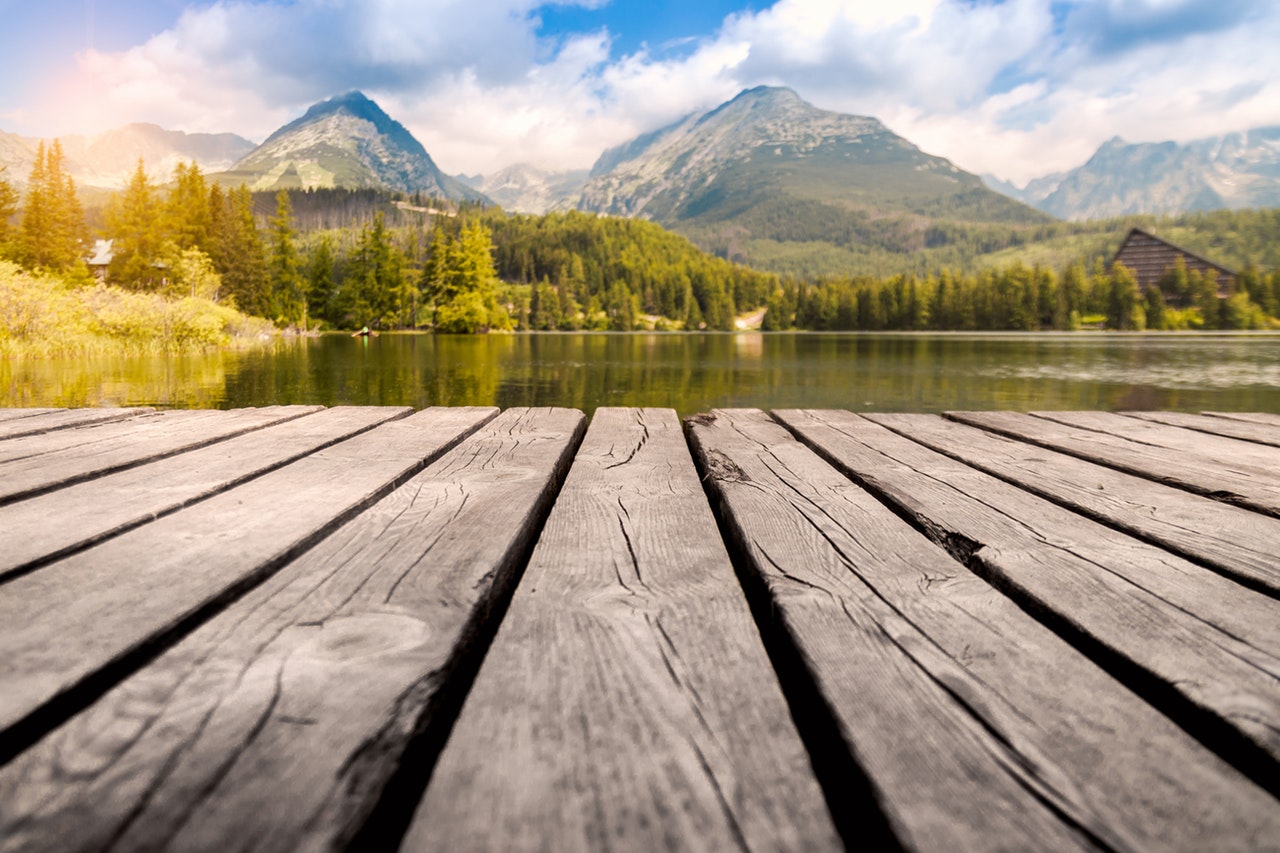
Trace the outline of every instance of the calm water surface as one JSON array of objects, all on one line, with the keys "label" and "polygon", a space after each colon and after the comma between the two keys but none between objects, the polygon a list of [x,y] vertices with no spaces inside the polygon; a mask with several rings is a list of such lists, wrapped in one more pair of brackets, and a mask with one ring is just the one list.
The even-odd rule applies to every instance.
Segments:
[{"label": "calm water surface", "polygon": [[685,415],[718,407],[815,407],[873,411],[937,412],[952,409],[1139,409],[1280,411],[1280,334],[1128,335],[1109,333],[969,334],[550,334],[475,336],[387,335],[371,340],[338,335],[281,341],[258,351],[89,361],[0,361],[0,406],[70,406],[145,405],[187,408],[229,408],[275,404],[571,406],[591,412],[598,406],[667,406]]}]

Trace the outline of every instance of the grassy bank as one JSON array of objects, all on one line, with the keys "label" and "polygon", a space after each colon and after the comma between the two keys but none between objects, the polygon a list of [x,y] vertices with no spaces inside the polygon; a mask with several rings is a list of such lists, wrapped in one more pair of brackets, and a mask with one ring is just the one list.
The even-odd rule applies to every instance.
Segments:
[{"label": "grassy bank", "polygon": [[55,276],[30,272],[11,263],[0,260],[0,356],[68,356],[192,352],[214,347],[247,346],[274,335],[274,325],[263,319],[247,316],[228,306],[201,298],[170,299],[154,294],[139,293],[63,279]]}]

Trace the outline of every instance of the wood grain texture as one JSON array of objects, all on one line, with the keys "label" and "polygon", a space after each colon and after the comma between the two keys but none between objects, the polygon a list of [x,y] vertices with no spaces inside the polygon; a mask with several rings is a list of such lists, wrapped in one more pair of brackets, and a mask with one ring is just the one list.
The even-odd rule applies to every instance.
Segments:
[{"label": "wood grain texture", "polygon": [[[74,451],[88,458],[121,443],[127,446],[131,436],[137,436],[136,443],[145,443],[149,438],[175,430],[191,431],[219,420],[222,413],[212,410],[169,410],[141,413],[129,418],[95,422],[65,428],[55,431],[16,437],[0,443],[0,464],[9,464],[63,451]],[[253,412],[258,410],[248,409],[240,412]]]},{"label": "wood grain texture", "polygon": [[5,505],[0,507],[0,580],[62,557],[232,487],[381,423],[409,414],[412,409],[388,407],[337,407],[273,425],[216,443]]},{"label": "wood grain texture", "polygon": [[275,423],[306,415],[319,410],[319,406],[274,406],[256,409],[186,411],[176,410],[137,416],[129,419],[22,437],[0,442],[0,504],[130,467],[186,450],[197,448]]},{"label": "wood grain texture", "polygon": [[0,423],[0,440],[48,432],[63,429],[121,420],[152,412],[151,407],[134,407],[136,408],[66,409],[53,409],[35,416],[9,420]]},{"label": "wood grain texture", "polygon": [[720,537],[673,410],[600,408],[594,418],[509,609],[442,755],[403,847],[410,850],[507,849],[577,850],[624,849],[833,849],[840,843]]},{"label": "wood grain texture", "polygon": [[1276,473],[1271,470],[1189,451],[1178,451],[1094,430],[1072,426],[1050,419],[1012,412],[947,412],[945,417],[1095,462],[1168,485],[1185,489],[1228,503],[1280,517],[1280,483],[1273,481]]},{"label": "wood grain texture", "polygon": [[1280,482],[1280,448],[1203,432],[1152,420],[1136,418],[1110,412],[1068,411],[1047,412],[1031,412],[1033,416],[1069,426],[1090,430],[1154,448],[1162,448],[1179,453],[1181,458],[1200,458],[1222,465],[1258,473],[1263,481]]},{"label": "wood grain texture", "polygon": [[1213,417],[1266,425],[1274,427],[1280,427],[1280,414],[1268,413],[1220,412],[1203,412],[1202,414]]},{"label": "wood grain texture", "polygon": [[[904,845],[912,849],[1045,849],[1092,843],[1115,850],[1232,848],[1246,850],[1274,835],[1280,816],[1274,800],[940,549],[758,411],[717,411],[712,418],[694,418],[691,434],[725,514],[780,622],[793,635],[872,782]],[[1043,836],[1045,822],[1058,827]]]},{"label": "wood grain texture", "polygon": [[424,466],[429,461],[495,414],[493,409],[428,409],[326,448],[243,485],[0,585],[0,684],[0,755],[9,754],[58,716],[41,710],[52,704],[78,706],[144,660],[150,649],[188,630],[228,600],[257,583]]},{"label": "wood grain texture", "polygon": [[867,414],[867,418],[928,447],[1045,498],[1210,567],[1255,588],[1280,597],[1280,520],[1017,440],[944,419],[936,415],[900,414]]},{"label": "wood grain texture", "polygon": [[6,422],[36,415],[44,415],[63,410],[54,408],[4,408],[0,410],[0,423]]},{"label": "wood grain texture", "polygon": [[1263,424],[1225,418],[1180,412],[1134,411],[1119,413],[1125,416],[1147,421],[1193,430],[1219,436],[1273,446],[1280,446],[1280,425]]},{"label": "wood grain texture", "polygon": [[1280,779],[1280,602],[1245,588],[1207,570],[1075,514],[895,434],[869,420],[847,412],[782,411],[774,414],[807,442],[910,515],[938,541],[946,543],[996,583],[1016,594],[1025,604],[1051,616],[1053,626],[1128,674],[1136,688],[1157,692],[1173,703],[1168,710],[1194,719],[1206,739],[1227,739],[1219,747],[1251,774]]},{"label": "wood grain texture", "polygon": [[512,585],[585,423],[579,411],[509,410],[206,624],[0,772],[0,849],[119,850],[319,850],[345,847],[372,809],[411,739],[447,722],[434,718],[444,691],[453,689],[459,662],[491,617],[495,601]]}]

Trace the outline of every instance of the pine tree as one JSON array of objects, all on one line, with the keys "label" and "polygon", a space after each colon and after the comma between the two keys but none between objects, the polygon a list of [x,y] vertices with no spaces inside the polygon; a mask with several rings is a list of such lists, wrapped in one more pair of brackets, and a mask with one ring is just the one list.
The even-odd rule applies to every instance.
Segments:
[{"label": "pine tree", "polygon": [[1221,307],[1221,301],[1218,297],[1218,286],[1216,274],[1209,270],[1202,272],[1194,271],[1188,274],[1189,290],[1195,305],[1199,310],[1202,318],[1204,328],[1222,328]]},{"label": "pine tree", "polygon": [[165,204],[165,214],[167,221],[167,229],[179,249],[200,248],[208,252],[212,234],[210,189],[198,165],[194,163],[179,163],[175,169],[174,185]]},{"label": "pine tree", "polygon": [[404,259],[392,243],[383,214],[379,211],[370,227],[363,228],[357,250],[350,256],[338,299],[340,322],[354,326],[368,326],[374,328],[393,328],[401,323],[399,308],[402,297]]},{"label": "pine tree", "polygon": [[1145,327],[1145,311],[1141,306],[1137,282],[1132,273],[1122,264],[1117,263],[1112,270],[1110,296],[1107,314],[1107,324],[1109,328],[1119,330],[1140,330]]},{"label": "pine tree", "polygon": [[159,291],[167,279],[162,259],[165,250],[166,234],[162,231],[161,206],[156,191],[145,171],[143,162],[140,158],[134,173],[123,194],[113,197],[106,213],[107,232],[112,240],[112,260],[108,268],[108,280],[115,285],[135,290]]},{"label": "pine tree", "polygon": [[1163,329],[1165,325],[1165,318],[1166,304],[1161,290],[1158,284],[1152,284],[1147,288],[1143,299],[1147,323],[1147,328],[1157,330]]},{"label": "pine tree", "polygon": [[64,271],[82,259],[87,229],[83,212],[72,179],[63,170],[64,155],[59,141],[55,140],[47,149],[42,141],[38,146],[37,154],[29,180],[21,230],[24,256],[28,266]]},{"label": "pine tree", "polygon": [[[464,333],[511,329],[511,320],[505,309],[497,301],[497,277],[494,265],[491,233],[485,226],[477,221],[463,227],[455,239],[438,231],[433,237],[431,250],[422,279],[424,297],[435,306],[435,326],[438,331]],[[560,303],[560,294],[549,287],[537,293],[539,315],[544,318],[553,301]],[[542,322],[531,316],[531,324]]]},{"label": "pine tree", "polygon": [[330,313],[335,294],[336,266],[332,241],[326,234],[320,240],[311,256],[307,269],[307,281],[306,296],[309,314],[313,318],[323,317],[333,319]]},{"label": "pine tree", "polygon": [[1078,317],[1085,312],[1086,292],[1086,279],[1084,263],[1077,262],[1069,266],[1062,276],[1060,289],[1065,303],[1066,311],[1069,317],[1073,312]]},{"label": "pine tree", "polygon": [[214,260],[222,276],[224,289],[234,301],[235,306],[243,312],[265,317],[269,311],[269,286],[267,266],[264,251],[254,218],[252,194],[243,184],[228,195],[224,211],[215,218],[219,225],[219,232],[214,241],[218,247]]},{"label": "pine tree", "polygon": [[431,238],[419,283],[419,287],[425,300],[437,305],[445,303],[455,295],[450,292],[450,284],[446,279],[446,273],[451,263],[450,254],[454,244],[446,234],[444,228],[437,224],[431,234]]},{"label": "pine tree", "polygon": [[[20,200],[20,196],[16,189],[6,180],[0,178],[0,258],[4,258],[13,251],[9,245],[14,231],[9,222],[17,212]],[[0,176],[5,172],[7,167],[0,167]]]},{"label": "pine tree", "polygon": [[635,305],[636,300],[625,282],[615,282],[606,294],[604,305],[605,310],[609,318],[609,329],[613,331],[630,331],[635,328],[637,311]]},{"label": "pine tree", "polygon": [[306,282],[301,270],[301,264],[295,243],[295,233],[289,195],[286,190],[280,190],[277,196],[277,211],[271,222],[271,254],[269,263],[271,314],[282,325],[300,323],[305,330],[308,322]]}]

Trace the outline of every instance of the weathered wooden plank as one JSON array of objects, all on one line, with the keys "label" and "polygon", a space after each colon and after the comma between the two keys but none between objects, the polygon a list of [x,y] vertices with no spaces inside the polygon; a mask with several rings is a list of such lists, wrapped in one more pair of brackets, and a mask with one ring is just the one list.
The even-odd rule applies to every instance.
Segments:
[{"label": "weathered wooden plank", "polygon": [[493,409],[427,409],[408,418],[387,423],[218,495],[6,583],[0,589],[0,682],[0,759],[29,742],[63,713],[72,711],[133,668],[158,645],[191,629],[215,609],[254,585],[414,473],[495,413]]},{"label": "weathered wooden plank", "polygon": [[1125,416],[1235,439],[1273,446],[1280,446],[1280,426],[1255,423],[1211,416],[1180,412],[1134,411],[1121,413]]},{"label": "weathered wooden plank", "polygon": [[1222,501],[1280,517],[1280,484],[1271,481],[1271,472],[1190,452],[1180,452],[1092,430],[1069,426],[1053,420],[1012,412],[946,412],[949,418],[1102,464],[1168,485],[1182,488]]},{"label": "weathered wooden plank", "polygon": [[1280,428],[1280,414],[1255,412],[1251,413],[1233,412],[1218,412],[1206,411],[1201,414],[1213,417],[1266,425]]},{"label": "weathered wooden plank", "polygon": [[0,579],[48,563],[217,493],[384,422],[411,413],[408,407],[337,407],[279,423],[194,450],[130,468],[0,507]]},{"label": "weathered wooden plank", "polygon": [[[18,437],[0,443],[0,463],[8,464],[50,453],[75,449],[87,454],[104,446],[110,449],[113,445],[126,443],[130,435],[141,435],[139,442],[144,442],[152,436],[176,429],[189,428],[193,424],[213,422],[225,414],[215,410],[169,410],[156,412],[145,412],[126,419],[118,419],[65,428],[55,431]],[[240,411],[254,412],[258,410],[248,409]]]},{"label": "weathered wooden plank", "polygon": [[692,418],[691,436],[731,532],[747,562],[754,589],[792,641],[841,724],[841,734],[861,762],[903,845],[912,849],[1044,849],[1093,844],[1115,850],[1232,848],[1246,850],[1275,837],[1280,811],[1273,799],[1031,617],[758,412],[730,411]]},{"label": "weathered wooden plank", "polygon": [[1210,567],[1252,587],[1280,597],[1280,520],[1017,440],[930,415],[904,414],[867,414],[867,418],[924,445],[1031,492]]},{"label": "weathered wooden plank", "polygon": [[100,701],[0,771],[0,832],[17,848],[97,849],[280,850],[341,849],[348,846],[401,763],[424,778],[431,771],[403,753],[413,738],[448,728],[451,698],[474,671],[475,643],[515,580],[584,424],[581,412],[559,410],[509,410],[103,697]]},{"label": "weathered wooden plank", "polygon": [[673,410],[600,408],[594,418],[509,609],[434,772],[403,847],[410,850],[506,849],[595,850],[616,846],[634,849],[819,849],[839,847],[839,839],[742,594]]},{"label": "weathered wooden plank", "polygon": [[1033,416],[1050,420],[1068,426],[1091,430],[1130,441],[1193,456],[1242,470],[1256,471],[1267,482],[1280,482],[1280,449],[1218,435],[1212,435],[1178,426],[1106,412],[1051,411],[1047,412],[1031,412]]},{"label": "weathered wooden plank", "polygon": [[1067,510],[931,450],[852,413],[787,411],[774,414],[841,468],[876,490],[998,585],[1041,614],[1059,631],[1126,678],[1131,686],[1154,697],[1251,775],[1280,779],[1280,602]]},{"label": "weathered wooden plank", "polygon": [[71,409],[54,409],[36,416],[0,422],[0,439],[7,439],[57,430],[127,419],[154,411],[148,407],[136,407],[134,408]]},{"label": "weathered wooden plank", "polygon": [[13,439],[0,443],[0,504],[82,481],[187,450],[201,447],[275,423],[303,416],[319,410],[319,406],[273,406],[226,411],[167,411],[114,422]]},{"label": "weathered wooden plank", "polygon": [[32,416],[37,415],[44,415],[63,410],[54,408],[4,408],[0,410],[0,423]]}]

